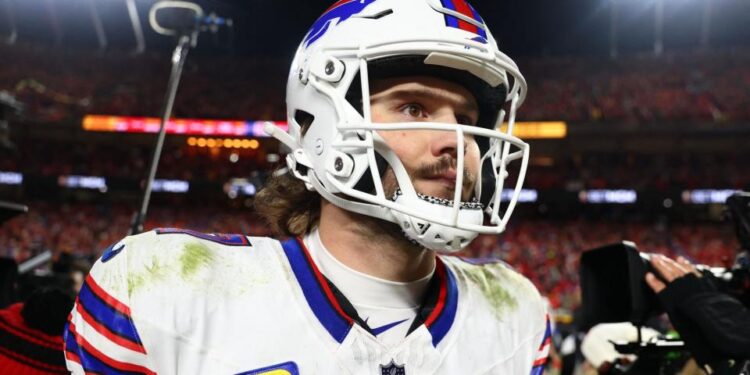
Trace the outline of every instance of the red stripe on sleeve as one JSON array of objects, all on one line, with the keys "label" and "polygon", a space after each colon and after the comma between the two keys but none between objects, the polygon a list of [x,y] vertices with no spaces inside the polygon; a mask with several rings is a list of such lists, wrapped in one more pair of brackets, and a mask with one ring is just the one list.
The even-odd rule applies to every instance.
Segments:
[{"label": "red stripe on sleeve", "polygon": [[87,323],[91,327],[111,341],[125,348],[141,353],[146,354],[145,348],[140,344],[131,341],[124,338],[109,330],[108,328],[101,324],[85,310],[77,300],[76,305],[76,310]]},{"label": "red stripe on sleeve", "polygon": [[145,367],[134,364],[116,360],[106,355],[97,349],[81,336],[77,333],[75,325],[71,322],[69,325],[69,330],[74,336],[79,346],[84,349],[99,360],[109,366],[118,370],[136,372],[151,375],[156,375],[156,373]]},{"label": "red stripe on sleeve", "polygon": [[78,355],[72,352],[66,350],[65,353],[65,355],[66,359],[67,359],[80,365],[81,365],[81,361]]},{"label": "red stripe on sleeve", "polygon": [[547,337],[543,343],[540,346],[538,350],[538,351],[542,351],[543,350],[548,346],[551,344],[551,337]]},{"label": "red stripe on sleeve", "polygon": [[538,359],[534,362],[532,367],[541,366],[546,365],[548,358],[546,355],[544,358],[540,358]]},{"label": "red stripe on sleeve", "polygon": [[100,298],[113,308],[119,312],[129,317],[131,316],[131,312],[128,306],[121,302],[117,299],[109,294],[102,288],[97,284],[93,277],[87,276],[86,282],[94,293]]}]

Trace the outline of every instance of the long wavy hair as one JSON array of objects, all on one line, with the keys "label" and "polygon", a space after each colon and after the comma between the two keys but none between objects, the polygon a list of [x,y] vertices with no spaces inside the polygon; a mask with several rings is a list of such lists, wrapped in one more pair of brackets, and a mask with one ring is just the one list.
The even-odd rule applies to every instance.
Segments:
[{"label": "long wavy hair", "polygon": [[[320,217],[321,196],[317,192],[308,190],[303,182],[295,177],[291,171],[281,168],[272,173],[261,190],[257,193],[254,202],[254,207],[258,215],[268,223],[272,231],[278,235],[293,237],[306,235],[312,231],[318,224]],[[295,119],[300,126],[303,137],[314,121],[314,116],[305,113]]]},{"label": "long wavy hair", "polygon": [[321,197],[317,192],[308,190],[303,182],[292,175],[290,171],[278,170],[267,179],[264,186],[257,194],[254,201],[254,207],[258,215],[268,223],[272,231],[279,235],[288,236],[302,236],[311,232],[318,224],[320,213]]}]

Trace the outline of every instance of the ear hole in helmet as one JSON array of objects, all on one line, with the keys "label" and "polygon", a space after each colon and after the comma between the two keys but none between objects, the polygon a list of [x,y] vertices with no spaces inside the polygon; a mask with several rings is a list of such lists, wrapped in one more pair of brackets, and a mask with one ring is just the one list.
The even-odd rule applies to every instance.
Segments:
[{"label": "ear hole in helmet", "polygon": [[300,126],[301,130],[301,135],[304,136],[311,126],[314,121],[315,117],[311,113],[301,110],[297,109],[294,114],[294,119],[296,123]]}]

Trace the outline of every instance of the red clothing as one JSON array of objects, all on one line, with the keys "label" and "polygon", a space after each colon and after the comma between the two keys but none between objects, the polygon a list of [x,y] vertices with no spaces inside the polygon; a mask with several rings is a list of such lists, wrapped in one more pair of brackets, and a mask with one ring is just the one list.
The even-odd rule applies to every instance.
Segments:
[{"label": "red clothing", "polygon": [[0,374],[34,375],[39,374],[68,374],[65,365],[63,350],[63,341],[62,336],[51,336],[27,326],[21,314],[23,303],[16,303],[0,311]]}]

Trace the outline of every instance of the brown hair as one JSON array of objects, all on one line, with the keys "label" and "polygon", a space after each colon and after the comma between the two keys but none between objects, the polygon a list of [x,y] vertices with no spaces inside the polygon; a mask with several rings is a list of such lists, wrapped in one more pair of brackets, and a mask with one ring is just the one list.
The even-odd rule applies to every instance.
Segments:
[{"label": "brown hair", "polygon": [[277,234],[287,236],[301,236],[309,233],[317,226],[320,216],[321,197],[317,192],[308,190],[303,182],[295,177],[291,171],[278,170],[267,179],[264,187],[257,194],[254,201],[254,207],[258,215],[270,225],[271,230]]},{"label": "brown hair", "polygon": [[[308,190],[304,182],[295,177],[292,172],[282,167],[270,175],[264,186],[257,194],[254,201],[254,207],[258,215],[266,221],[275,234],[286,236],[301,236],[309,233],[319,224],[321,197],[317,192]],[[314,120],[314,116],[298,109],[293,120],[300,126],[300,133],[304,136],[311,126]]]}]

